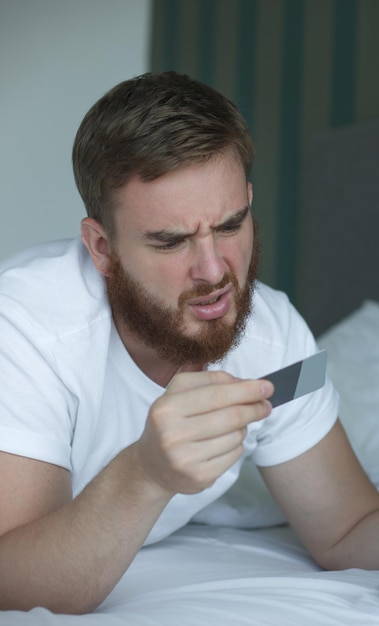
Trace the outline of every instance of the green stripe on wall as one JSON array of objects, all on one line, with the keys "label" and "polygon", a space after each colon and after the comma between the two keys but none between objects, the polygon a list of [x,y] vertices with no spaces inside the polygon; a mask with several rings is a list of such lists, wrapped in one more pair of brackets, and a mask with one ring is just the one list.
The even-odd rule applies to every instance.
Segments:
[{"label": "green stripe on wall", "polygon": [[254,195],[253,209],[260,225],[263,253],[261,278],[273,286],[285,289],[297,305],[301,288],[299,276],[304,251],[302,245],[302,228],[306,167],[305,157],[312,134],[345,124],[379,118],[379,0],[154,0],[151,57],[151,70],[177,69],[214,86],[237,103],[251,128],[256,147],[256,163],[253,173]]},{"label": "green stripe on wall", "polygon": [[255,133],[254,120],[254,97],[256,86],[257,30],[257,4],[256,0],[243,0],[240,3],[240,9],[238,30],[239,36],[238,40],[237,63],[238,70],[236,88],[236,100],[240,109],[248,124],[251,132],[254,138]]},{"label": "green stripe on wall", "polygon": [[201,81],[206,83],[212,85],[214,78],[214,58],[215,30],[216,0],[200,0],[199,9],[199,46],[198,69],[197,78]]},{"label": "green stripe on wall", "polygon": [[276,283],[278,287],[286,292],[293,300],[296,292],[295,286],[297,255],[297,233],[299,193],[299,158],[301,138],[302,82],[303,56],[304,1],[300,0],[286,0],[284,12],[284,31],[281,85],[281,98],[278,180],[277,229],[277,274]]},{"label": "green stripe on wall", "polygon": [[236,2],[231,10],[231,0],[217,0],[216,20],[215,21],[215,68],[213,85],[228,97],[235,101],[236,93],[236,82],[238,74],[237,67],[237,54],[239,34],[238,31],[238,18],[240,2]]},{"label": "green stripe on wall", "polygon": [[152,71],[162,71],[170,69],[177,70],[178,49],[179,43],[178,38],[179,32],[178,28],[179,14],[179,5],[177,0],[155,0],[153,16],[154,26],[155,32],[159,33],[159,37],[153,37],[151,50],[152,66]]},{"label": "green stripe on wall", "polygon": [[180,2],[179,21],[177,26],[178,34],[178,50],[176,60],[176,66],[179,71],[184,71],[191,76],[196,77],[198,73],[199,51],[199,32],[200,28],[199,9],[199,4],[198,0],[188,2]]},{"label": "green stripe on wall", "polygon": [[307,267],[300,261],[307,256],[305,235],[307,226],[307,216],[303,210],[307,199],[307,184],[309,160],[309,147],[311,138],[316,132],[325,131],[330,125],[331,88],[333,37],[333,3],[329,1],[314,2],[314,0],[306,0],[304,22],[304,57],[302,107],[302,142],[299,169],[299,192],[298,239],[298,257],[296,281],[297,287],[295,301],[299,307],[304,307],[305,290],[303,289]]},{"label": "green stripe on wall", "polygon": [[351,124],[355,119],[355,75],[357,12],[357,0],[334,0],[334,39],[333,62],[332,89],[331,122],[332,126],[338,126]]},{"label": "green stripe on wall", "polygon": [[262,253],[260,279],[274,286],[276,274],[277,207],[278,189],[278,162],[279,130],[281,87],[281,70],[283,27],[283,5],[281,0],[275,0],[270,3],[259,1],[257,7],[257,26],[255,74],[256,91],[254,99],[254,139],[256,150],[256,160],[253,172],[253,184],[254,194],[253,209],[259,225]]},{"label": "green stripe on wall", "polygon": [[304,22],[304,61],[303,84],[302,119],[303,144],[308,143],[311,134],[326,129],[329,125],[331,116],[330,111],[332,80],[333,24],[333,3],[329,1],[317,2],[313,0],[306,0]]},{"label": "green stripe on wall", "polygon": [[356,91],[355,95],[356,117],[358,121],[366,121],[379,117],[379,34],[379,4],[378,0],[365,0],[358,3],[356,55]]},{"label": "green stripe on wall", "polygon": [[166,7],[165,11],[166,15],[165,20],[165,35],[163,38],[164,45],[163,52],[163,61],[165,66],[175,70],[177,69],[178,49],[178,40],[179,32],[177,26],[179,19],[179,5],[177,0],[166,0]]}]

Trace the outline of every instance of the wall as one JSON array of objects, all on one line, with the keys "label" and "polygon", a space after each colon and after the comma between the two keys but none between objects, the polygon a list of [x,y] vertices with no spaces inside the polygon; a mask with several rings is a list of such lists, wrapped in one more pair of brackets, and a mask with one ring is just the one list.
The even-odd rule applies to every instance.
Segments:
[{"label": "wall", "polygon": [[148,70],[150,32],[151,0],[0,0],[0,65],[1,87],[0,110],[0,258],[27,246],[46,240],[75,236],[79,231],[79,222],[85,211],[75,187],[71,167],[71,151],[73,139],[81,119],[91,105],[109,88],[121,80]]},{"label": "wall", "polygon": [[256,164],[253,175],[254,193],[254,209],[260,225],[263,248],[262,278],[267,282],[286,291],[296,303],[298,295],[298,271],[301,264],[302,225],[302,213],[306,157],[310,139],[314,133],[328,129],[379,118],[379,36],[379,0],[156,0],[153,24],[152,65],[154,70],[173,69],[187,73],[216,87],[237,103],[248,121],[256,144]]}]

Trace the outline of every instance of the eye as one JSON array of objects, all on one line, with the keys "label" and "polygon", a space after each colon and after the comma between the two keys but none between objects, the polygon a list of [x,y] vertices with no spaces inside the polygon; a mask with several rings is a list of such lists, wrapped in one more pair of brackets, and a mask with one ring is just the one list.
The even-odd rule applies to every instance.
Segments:
[{"label": "eye", "polygon": [[224,226],[223,230],[225,231],[223,232],[233,232],[237,231],[241,228],[242,224],[240,223],[236,223],[238,224],[231,224]]},{"label": "eye", "polygon": [[219,227],[218,227],[217,231],[223,233],[228,234],[232,234],[237,232],[241,229],[242,223],[241,221],[236,222],[232,221],[224,224]]},{"label": "eye", "polygon": [[184,239],[174,239],[176,240],[168,241],[163,244],[154,246],[156,250],[164,252],[165,251],[170,251],[174,250],[180,246],[184,241]]},{"label": "eye", "polygon": [[220,233],[227,235],[231,235],[238,232],[241,228],[250,210],[248,206],[244,208],[244,209],[233,216],[228,220],[219,226],[216,230]]}]

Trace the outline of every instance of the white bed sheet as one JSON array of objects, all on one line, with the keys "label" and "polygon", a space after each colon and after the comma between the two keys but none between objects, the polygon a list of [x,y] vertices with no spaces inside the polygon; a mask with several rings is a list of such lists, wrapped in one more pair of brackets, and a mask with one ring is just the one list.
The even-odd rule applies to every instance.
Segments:
[{"label": "white bed sheet", "polygon": [[145,548],[139,553],[128,571],[110,595],[94,614],[81,616],[55,615],[44,609],[38,608],[26,613],[12,611],[0,613],[0,626],[122,626],[240,626],[249,624],[256,626],[379,626],[379,573],[353,569],[340,572],[325,572],[316,567],[289,527],[254,530],[189,525],[161,543]]},{"label": "white bed sheet", "polygon": [[341,321],[320,337],[318,341],[320,348],[325,348],[328,353],[328,371],[340,395],[340,417],[356,454],[373,483],[379,488],[379,302],[367,300],[353,313]]},{"label": "white bed sheet", "polygon": [[[255,468],[247,464],[237,485],[203,515],[210,522],[222,519],[224,524],[236,525],[240,528],[209,526],[198,524],[189,525],[162,542],[142,549],[123,578],[94,614],[81,616],[55,615],[41,607],[25,613],[18,611],[0,612],[0,626],[246,626],[379,626],[379,572],[354,569],[338,572],[324,572],[314,563],[288,526],[271,526],[283,521],[283,516],[273,501]],[[320,338],[319,346],[328,350],[330,373],[341,395],[341,419],[364,468],[374,483],[379,486],[379,303],[367,302],[355,312]],[[240,527],[258,525],[269,527],[253,530]],[[252,483],[256,486],[254,498],[251,489]]]}]

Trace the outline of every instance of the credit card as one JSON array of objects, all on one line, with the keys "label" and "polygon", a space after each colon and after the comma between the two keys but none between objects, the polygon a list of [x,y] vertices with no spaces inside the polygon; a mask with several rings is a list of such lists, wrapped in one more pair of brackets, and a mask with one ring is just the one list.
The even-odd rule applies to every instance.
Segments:
[{"label": "credit card", "polygon": [[274,384],[275,388],[274,394],[269,399],[273,408],[310,393],[319,389],[325,384],[327,357],[327,352],[324,350],[291,365],[287,366],[268,375],[260,377],[262,379],[269,380]]}]

